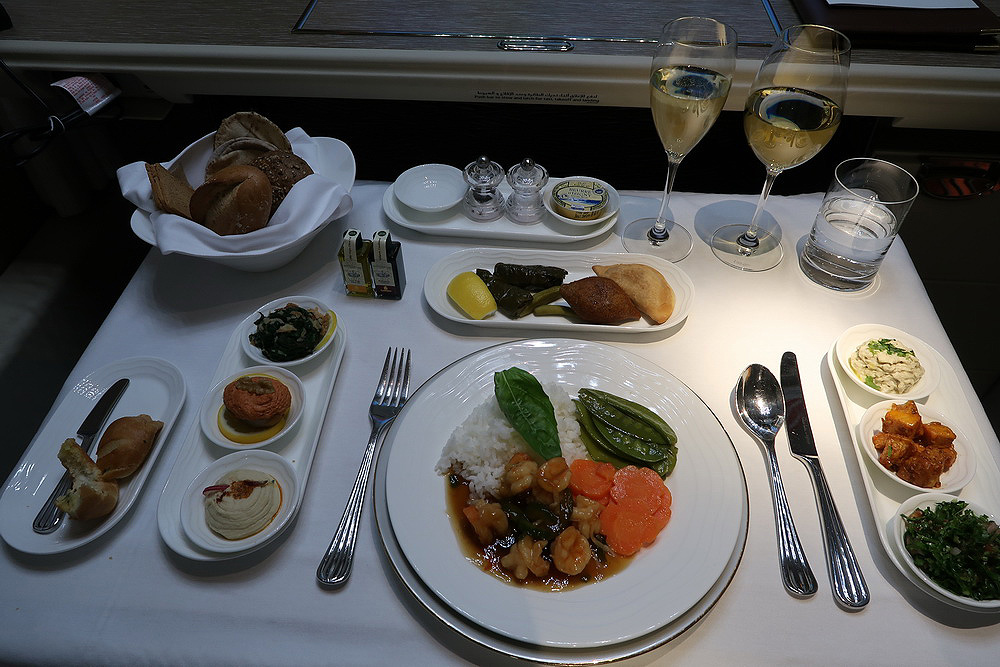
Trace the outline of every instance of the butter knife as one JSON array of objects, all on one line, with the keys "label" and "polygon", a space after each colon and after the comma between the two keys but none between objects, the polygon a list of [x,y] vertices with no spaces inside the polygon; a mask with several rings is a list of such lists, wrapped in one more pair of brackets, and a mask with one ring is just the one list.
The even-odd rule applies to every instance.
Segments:
[{"label": "butter knife", "polygon": [[[80,446],[92,457],[95,440],[104,423],[113,410],[129,384],[129,379],[123,378],[117,381],[106,390],[78,429],[77,436],[81,441]],[[64,514],[55,504],[55,500],[66,493],[72,485],[72,476],[66,471],[34,519],[33,526],[34,533],[47,534],[54,532],[62,522]]]},{"label": "butter knife", "polygon": [[819,460],[807,413],[795,354],[789,351],[783,354],[780,367],[780,376],[786,414],[786,427],[791,453],[805,465],[810,471],[822,526],[826,556],[834,596],[838,603],[851,610],[861,609],[868,604],[870,597],[868,588],[852,548],[831,494]]}]

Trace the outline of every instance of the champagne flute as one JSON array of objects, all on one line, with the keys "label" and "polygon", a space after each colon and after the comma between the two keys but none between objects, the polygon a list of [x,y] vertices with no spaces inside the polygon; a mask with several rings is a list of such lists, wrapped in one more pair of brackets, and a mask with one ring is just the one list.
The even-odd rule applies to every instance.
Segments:
[{"label": "champagne flute", "polygon": [[733,28],[712,18],[684,16],[664,25],[652,62],[650,81],[650,102],[655,126],[667,156],[667,177],[659,212],[656,218],[640,218],[629,224],[622,233],[622,241],[627,251],[655,255],[671,261],[678,261],[687,256],[693,247],[691,235],[686,229],[668,219],[665,214],[677,169],[682,160],[704,136],[720,114],[727,98],[735,69],[737,37]]},{"label": "champagne flute", "polygon": [[760,229],[759,220],[774,181],[779,174],[811,159],[830,141],[840,124],[846,89],[850,57],[850,43],[847,37],[835,30],[818,25],[796,25],[785,29],[764,60],[751,87],[744,113],[744,128],[748,142],[757,157],[766,166],[767,176],[750,225],[734,224],[721,227],[716,231],[711,243],[714,254],[724,263],[744,271],[762,271],[775,267],[783,257],[778,235]]}]

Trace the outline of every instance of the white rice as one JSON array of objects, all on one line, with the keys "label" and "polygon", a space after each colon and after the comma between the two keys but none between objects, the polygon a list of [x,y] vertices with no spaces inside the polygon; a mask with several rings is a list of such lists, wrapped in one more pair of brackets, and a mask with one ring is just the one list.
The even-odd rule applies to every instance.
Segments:
[{"label": "white rice", "polygon": [[[533,450],[510,424],[498,405],[495,396],[491,396],[474,409],[471,415],[457,428],[449,439],[435,468],[436,472],[443,475],[453,471],[468,480],[472,497],[496,496],[505,464],[516,452],[525,452],[534,455]],[[554,383],[543,383],[543,387],[554,408],[562,453],[568,464],[579,458],[588,458],[587,452],[579,437],[580,427],[575,416],[575,407],[570,396],[561,385]]]}]

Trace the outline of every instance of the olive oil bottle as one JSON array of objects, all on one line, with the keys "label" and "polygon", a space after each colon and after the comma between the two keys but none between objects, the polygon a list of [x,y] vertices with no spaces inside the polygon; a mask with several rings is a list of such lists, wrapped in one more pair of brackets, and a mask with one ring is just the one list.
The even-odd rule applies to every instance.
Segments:
[{"label": "olive oil bottle", "polygon": [[400,300],[405,286],[405,276],[403,266],[400,243],[392,240],[388,231],[381,230],[374,233],[372,244],[371,266],[374,286],[375,298]]},{"label": "olive oil bottle", "polygon": [[360,231],[356,229],[348,229],[344,234],[342,245],[338,255],[343,273],[346,295],[369,298],[374,297],[370,259],[372,242],[363,238]]}]

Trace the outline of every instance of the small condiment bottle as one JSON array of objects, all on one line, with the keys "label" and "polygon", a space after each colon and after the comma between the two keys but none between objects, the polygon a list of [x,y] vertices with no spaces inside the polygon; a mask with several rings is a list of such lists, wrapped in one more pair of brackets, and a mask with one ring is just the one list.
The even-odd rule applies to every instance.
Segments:
[{"label": "small condiment bottle", "polygon": [[506,207],[506,216],[515,222],[528,223],[537,222],[544,216],[546,211],[542,199],[542,190],[548,180],[547,171],[530,158],[525,158],[507,172],[507,181],[513,189],[507,200]]},{"label": "small condiment bottle", "polygon": [[370,298],[374,296],[371,273],[370,258],[372,242],[363,238],[360,231],[356,229],[349,229],[344,233],[343,242],[338,257],[341,265],[345,284],[346,295]]},{"label": "small condiment bottle", "polygon": [[463,209],[468,218],[479,221],[491,221],[499,218],[504,214],[505,202],[503,196],[497,191],[497,187],[503,180],[505,175],[502,167],[485,156],[480,156],[478,159],[468,164],[463,171],[464,178],[469,187],[463,200]]},{"label": "small condiment bottle", "polygon": [[400,243],[392,240],[388,231],[382,230],[375,232],[372,241],[371,265],[375,297],[382,299],[401,299],[405,283],[405,278]]}]

